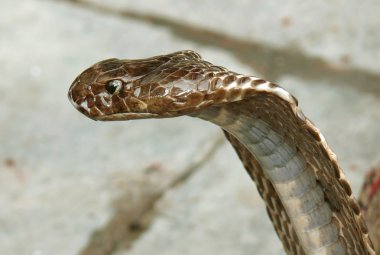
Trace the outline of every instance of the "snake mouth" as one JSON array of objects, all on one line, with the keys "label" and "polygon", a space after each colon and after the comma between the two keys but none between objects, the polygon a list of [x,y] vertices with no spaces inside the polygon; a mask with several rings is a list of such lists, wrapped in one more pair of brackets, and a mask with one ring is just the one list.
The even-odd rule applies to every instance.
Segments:
[{"label": "snake mouth", "polygon": [[140,119],[159,118],[163,118],[161,115],[153,113],[114,113],[116,114],[104,115],[100,115],[96,117],[89,117],[92,118],[93,120],[106,121],[119,121],[136,119]]},{"label": "snake mouth", "polygon": [[121,113],[107,114],[103,114],[96,116],[89,116],[88,112],[83,114],[87,115],[90,118],[94,120],[105,121],[118,121],[140,119],[153,119],[151,118],[158,119],[169,118],[183,116],[193,116],[187,112],[173,111],[169,111],[167,112],[156,113],[148,112],[127,112]]}]

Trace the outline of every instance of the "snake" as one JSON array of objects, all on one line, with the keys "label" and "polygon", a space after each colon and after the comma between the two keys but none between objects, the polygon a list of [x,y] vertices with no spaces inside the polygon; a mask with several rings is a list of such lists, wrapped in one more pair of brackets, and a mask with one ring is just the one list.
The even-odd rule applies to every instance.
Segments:
[{"label": "snake", "polygon": [[369,171],[366,176],[362,186],[361,192],[359,196],[359,203],[367,224],[369,227],[369,232],[374,244],[376,253],[380,255],[380,192],[380,164]]},{"label": "snake", "polygon": [[[370,234],[377,231],[369,231],[361,207],[355,198],[348,180],[338,164],[336,156],[317,127],[302,112],[295,97],[279,85],[254,76],[240,74],[206,61],[197,53],[191,50],[184,50],[168,54],[140,59],[108,59],[98,62],[82,72],[71,84],[68,94],[69,99],[76,109],[93,120],[110,121],[188,116],[205,120],[219,126],[237,154],[248,174],[255,183],[259,193],[265,202],[266,210],[286,254],[297,255],[375,255],[375,247],[371,241]],[[372,185],[368,184],[364,190],[371,190]]]}]

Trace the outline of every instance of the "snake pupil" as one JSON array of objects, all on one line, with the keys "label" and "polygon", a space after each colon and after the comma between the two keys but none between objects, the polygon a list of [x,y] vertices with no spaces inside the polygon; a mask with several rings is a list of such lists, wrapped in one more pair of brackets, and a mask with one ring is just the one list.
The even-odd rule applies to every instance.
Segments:
[{"label": "snake pupil", "polygon": [[105,87],[105,88],[110,94],[114,94],[114,93],[119,91],[122,85],[122,82],[119,80],[113,80],[109,82],[108,82]]}]

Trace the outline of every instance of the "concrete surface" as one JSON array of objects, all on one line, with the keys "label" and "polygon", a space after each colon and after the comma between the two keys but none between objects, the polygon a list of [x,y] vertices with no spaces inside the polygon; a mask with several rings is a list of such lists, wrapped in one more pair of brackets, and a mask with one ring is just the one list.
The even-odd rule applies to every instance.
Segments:
[{"label": "concrete surface", "polygon": [[175,1],[171,0],[151,1],[81,1],[3,0],[0,4],[0,61],[1,65],[0,108],[0,253],[5,255],[48,254],[66,255],[182,254],[284,254],[267,217],[263,204],[233,151],[226,143],[220,144],[221,131],[208,123],[188,118],[140,121],[124,123],[98,123],[86,119],[73,109],[66,96],[69,85],[79,72],[95,62],[109,57],[141,58],[183,49],[197,50],[205,59],[236,71],[269,79],[288,89],[297,97],[304,112],[320,128],[338,157],[357,194],[365,171],[379,161],[380,79],[379,65],[380,41],[378,12],[380,5],[377,1],[336,1],[302,2],[293,0],[283,1]]}]

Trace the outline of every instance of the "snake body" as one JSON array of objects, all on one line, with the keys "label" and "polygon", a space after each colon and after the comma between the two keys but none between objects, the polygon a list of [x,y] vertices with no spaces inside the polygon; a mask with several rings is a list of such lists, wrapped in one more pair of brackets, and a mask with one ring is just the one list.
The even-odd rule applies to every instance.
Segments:
[{"label": "snake body", "polygon": [[192,51],[181,51],[175,53],[137,60],[126,60],[112,59],[101,61],[86,70],[76,78],[69,90],[69,97],[74,106],[85,115],[95,120],[120,120],[173,117],[185,115],[196,117],[209,121],[221,127],[227,138],[235,149],[248,173],[255,182],[259,192],[265,202],[268,214],[287,254],[299,255],[304,254],[311,255],[375,254],[369,235],[358,204],[353,196],[351,188],[337,162],[335,155],[328,146],[322,134],[302,113],[295,98],[285,90],[277,85],[257,77],[241,75],[203,60],[200,55]]},{"label": "snake body", "polygon": [[377,254],[380,254],[380,165],[375,168],[371,169],[367,174],[365,178],[359,199],[360,205],[364,215],[367,223],[369,227],[369,233],[374,243],[375,249]]}]

